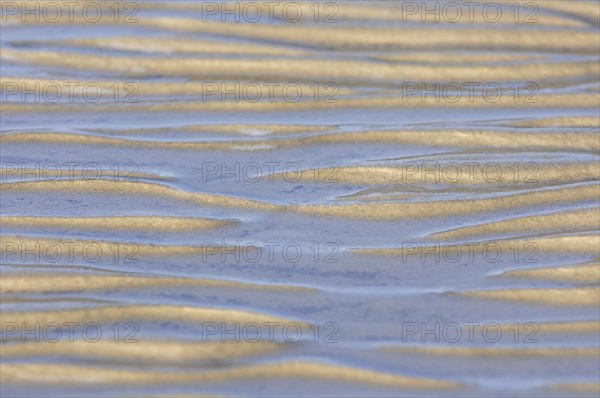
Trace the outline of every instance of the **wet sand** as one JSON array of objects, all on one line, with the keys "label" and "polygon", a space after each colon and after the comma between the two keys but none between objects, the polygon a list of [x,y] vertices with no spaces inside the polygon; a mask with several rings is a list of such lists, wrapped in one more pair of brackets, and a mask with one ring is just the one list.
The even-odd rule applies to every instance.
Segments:
[{"label": "wet sand", "polygon": [[[504,12],[494,24],[481,11],[452,22],[432,22],[404,9],[400,1],[349,1],[324,9],[315,23],[313,2],[295,2],[306,18],[300,21],[221,22],[198,2],[154,1],[136,3],[135,23],[116,23],[108,2],[101,4],[102,16],[92,24],[81,15],[86,0],[75,6],[73,20],[25,22],[16,13],[2,22],[0,83],[3,88],[1,132],[1,363],[1,396],[233,396],[424,396],[598,396],[600,277],[600,133],[599,7],[597,2],[537,1],[536,23],[522,23],[532,10],[521,5],[518,24],[511,11],[514,1],[497,1]],[[336,23],[322,22],[334,10]],[[64,332],[54,342],[57,325]]]}]

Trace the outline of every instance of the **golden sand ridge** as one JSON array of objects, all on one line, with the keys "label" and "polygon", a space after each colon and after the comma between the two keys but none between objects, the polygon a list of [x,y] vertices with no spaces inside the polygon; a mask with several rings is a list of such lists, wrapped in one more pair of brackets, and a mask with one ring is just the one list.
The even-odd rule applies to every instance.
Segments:
[{"label": "golden sand ridge", "polygon": [[227,150],[250,151],[257,150],[261,151],[275,149],[273,145],[260,141],[204,141],[169,141],[139,140],[81,134],[67,133],[12,133],[0,135],[0,139],[4,142],[42,142],[87,145],[112,145],[125,147],[129,146],[134,147],[170,149],[216,150]]},{"label": "golden sand ridge", "polygon": [[154,75],[199,77],[203,79],[259,79],[264,81],[281,80],[297,81],[299,76],[306,82],[342,82],[370,82],[374,80],[387,82],[416,81],[455,81],[472,82],[509,81],[513,80],[524,81],[580,76],[594,76],[600,74],[600,65],[596,62],[557,63],[479,66],[474,65],[464,66],[459,65],[447,66],[402,64],[343,60],[259,58],[233,59],[225,57],[217,58],[142,58],[138,57],[86,55],[84,59],[78,54],[63,52],[33,52],[3,48],[1,58],[8,61],[89,71],[115,72],[133,76],[150,76]]},{"label": "golden sand ridge", "polygon": [[97,103],[93,104],[25,103],[12,102],[3,104],[3,111],[8,112],[76,112],[86,111],[95,112],[236,112],[295,111],[302,110],[372,108],[393,109],[405,107],[490,108],[513,108],[517,105],[521,108],[556,108],[573,107],[590,108],[595,107],[600,99],[600,93],[572,93],[567,94],[559,93],[531,94],[534,98],[517,103],[512,95],[502,95],[495,100],[491,100],[479,95],[472,97],[472,102],[466,93],[456,101],[441,100],[441,94],[436,98],[430,96],[425,100],[419,95],[410,96],[392,95],[354,98],[336,97],[335,86],[322,87],[328,92],[322,94],[319,101],[314,101],[314,92],[304,93],[304,100],[296,102],[285,99],[278,101],[261,101],[255,102],[243,101],[239,98],[235,101],[218,100],[212,101],[180,101],[158,102],[149,104],[145,103],[103,104]]},{"label": "golden sand ridge", "polygon": [[[331,22],[343,20],[380,21],[390,20],[407,22],[438,23],[434,18],[423,19],[419,12],[415,12],[397,7],[388,7],[386,3],[378,4],[376,8],[368,4],[352,3],[337,3],[329,5],[325,4],[320,7],[318,15],[315,9],[314,3],[307,1],[291,1],[287,0],[274,4],[264,3],[258,2],[254,5],[260,13],[274,19],[285,16],[280,9],[289,5],[294,5],[294,10],[309,20],[316,18]],[[548,9],[558,11],[561,15],[554,15],[546,13],[540,15],[536,13],[536,18],[531,18],[537,24],[544,26],[570,26],[574,27],[585,26],[585,23],[573,17],[593,17],[597,12],[593,7],[578,4],[573,7],[557,7],[548,2],[537,2],[542,6],[542,10]],[[190,11],[210,13],[215,11],[219,16],[224,6],[220,5],[213,11],[211,5],[191,2],[151,2],[138,4],[137,9],[142,11],[165,10]],[[452,18],[453,23],[464,24],[489,22],[490,18],[476,12],[469,14],[461,15],[458,19]],[[513,25],[516,17],[510,13],[505,13],[493,19],[497,24]],[[94,0],[83,0],[71,5],[74,10],[81,11],[88,3],[94,3]],[[39,3],[43,5],[48,5],[56,3],[52,0],[24,0],[20,2],[26,4]],[[99,2],[98,7],[106,11],[111,11],[111,4]],[[105,23],[111,23],[111,18],[100,18]],[[81,18],[74,17],[76,22],[82,23]],[[512,4],[511,0],[499,0],[499,2],[506,2]],[[8,15],[8,20],[17,18],[13,15]],[[134,19],[139,20],[139,16]]]},{"label": "golden sand ridge", "polygon": [[578,265],[554,267],[547,267],[524,269],[508,271],[501,274],[502,277],[520,278],[537,279],[574,282],[585,284],[600,284],[600,264],[596,263],[592,263],[588,265]]},{"label": "golden sand ridge", "polygon": [[[568,320],[570,321],[540,322],[534,322],[539,328],[539,334],[560,334],[564,333],[571,334],[595,334],[600,333],[600,320],[590,320],[584,321]],[[512,324],[500,324],[502,330],[508,329]],[[525,322],[521,324],[533,324],[529,321]]]},{"label": "golden sand ridge", "polygon": [[546,118],[515,121],[511,122],[510,125],[520,127],[600,127],[600,117],[572,116],[568,117]]},{"label": "golden sand ridge", "polygon": [[467,28],[463,29],[451,28],[370,28],[335,27],[319,26],[318,28],[296,24],[259,25],[255,24],[225,24],[214,22],[199,23],[198,20],[180,18],[161,17],[157,18],[145,18],[139,22],[144,26],[177,31],[206,33],[265,40],[271,40],[275,36],[279,42],[295,45],[311,46],[315,48],[336,50],[411,49],[480,49],[484,50],[497,49],[596,53],[594,49],[597,42],[595,32],[570,30],[568,36],[559,30],[547,29],[532,29],[524,30]]},{"label": "golden sand ridge", "polygon": [[277,148],[293,147],[305,145],[359,143],[390,143],[450,147],[509,149],[555,149],[597,152],[600,148],[600,142],[595,132],[537,132],[533,133],[475,130],[463,131],[405,130],[403,131],[370,131],[321,134],[302,137],[257,140],[201,141],[172,141],[140,140],[72,133],[51,133],[29,132],[2,134],[0,138],[5,143],[20,142],[18,143],[36,142],[97,145],[107,145],[145,147],[165,149],[215,150],[252,150],[269,150]]},{"label": "golden sand ridge", "polygon": [[461,388],[459,383],[437,379],[415,377],[351,367],[308,361],[292,360],[290,361],[233,367],[219,370],[188,372],[165,372],[116,369],[58,364],[0,364],[0,376],[3,382],[20,383],[36,382],[41,383],[60,384],[77,382],[82,383],[106,384],[110,383],[129,384],[160,384],[200,382],[202,383],[217,382],[245,379],[274,379],[289,378],[327,380],[347,383],[368,384],[390,388],[431,389],[440,390]]},{"label": "golden sand ridge", "polygon": [[78,180],[74,181],[46,181],[2,183],[1,188],[5,191],[69,192],[76,193],[115,193],[131,195],[149,195],[168,198],[206,205],[215,206],[235,207],[271,211],[281,210],[281,206],[263,202],[216,194],[188,192],[164,185],[152,183],[105,180]]},{"label": "golden sand ridge", "polygon": [[226,363],[238,359],[273,353],[285,348],[285,344],[264,342],[217,342],[149,340],[144,339],[133,342],[115,342],[111,340],[100,340],[96,342],[91,342],[79,340],[71,341],[24,343],[3,344],[0,356],[3,360],[14,358],[61,356],[106,359],[117,362],[141,362],[173,364],[191,362]]},{"label": "golden sand ridge", "polygon": [[201,242],[195,245],[163,245],[134,242],[60,238],[47,238],[13,235],[3,235],[1,239],[2,243],[2,252],[6,257],[21,254],[21,258],[27,258],[27,250],[36,250],[37,256],[54,259],[54,257],[77,258],[89,258],[99,261],[104,254],[104,259],[119,259],[125,262],[138,260],[134,257],[138,255],[147,256],[173,256],[177,255],[186,256],[201,255],[206,259],[220,253],[246,253],[253,250],[257,250],[257,246],[209,242]]},{"label": "golden sand ridge", "polygon": [[[6,98],[22,98],[15,94],[24,90],[28,93],[35,93],[38,98],[51,98],[56,95],[60,98],[68,98],[71,102],[75,99],[84,96],[93,97],[99,93],[112,100],[126,104],[133,104],[138,102],[140,96],[203,96],[208,99],[232,98],[266,98],[274,100],[292,96],[285,92],[287,82],[268,87],[253,81],[172,81],[162,82],[120,79],[119,81],[70,79],[72,80],[28,78],[8,76],[0,78],[0,85],[15,91],[10,94],[16,96]],[[304,93],[313,93],[311,85],[293,82],[294,89]],[[335,88],[335,95],[348,95],[353,91],[346,89]],[[333,93],[333,88],[328,93]],[[46,103],[52,103],[49,99]]]},{"label": "golden sand ridge", "polygon": [[[481,170],[470,172],[463,170],[457,162],[448,161],[434,163],[422,162],[419,167],[415,167],[414,163],[408,163],[416,170],[411,170],[404,165],[394,166],[352,166],[336,167],[334,176],[335,182],[345,183],[366,184],[414,184],[440,182],[435,179],[440,178],[442,183],[453,184],[479,184],[520,183],[529,184],[556,181],[580,181],[600,179],[600,166],[597,162],[559,163],[535,163],[536,169],[530,169],[531,173],[526,173],[522,170],[518,172],[514,169],[514,163],[493,163],[505,172],[497,178],[491,178]],[[302,173],[299,177],[307,180],[314,178],[313,173]],[[272,176],[280,179],[285,175],[280,173]],[[447,170],[443,179],[439,176],[443,170]],[[435,170],[437,177],[432,175],[431,170]]]},{"label": "golden sand ridge", "polygon": [[155,232],[174,232],[207,230],[225,227],[234,224],[234,220],[223,220],[203,218],[160,216],[124,216],[102,217],[53,217],[11,216],[0,216],[0,222],[5,227],[39,227],[59,229],[111,230],[131,230]]},{"label": "golden sand ridge", "polygon": [[[595,200],[600,192],[600,185],[581,185],[572,187],[512,194],[504,196],[486,199],[456,200],[445,200],[422,202],[361,203],[347,204],[301,205],[292,206],[291,209],[302,213],[323,216],[347,217],[358,219],[386,220],[401,219],[411,219],[441,217],[476,214],[544,204],[573,203],[573,202]],[[595,238],[589,237],[585,241],[595,245]],[[381,249],[372,249],[376,252]]]},{"label": "golden sand ridge", "polygon": [[[0,176],[4,176],[3,181],[12,177],[17,178],[25,179],[29,176],[41,176],[48,179],[71,179],[90,178],[90,174],[96,177],[94,168],[90,171],[75,169],[63,170],[59,168],[55,168],[47,167],[43,169],[12,167],[6,166],[0,168]],[[136,180],[140,179],[158,181],[174,181],[173,177],[158,174],[149,172],[136,171],[126,172],[124,171],[110,170],[110,173],[106,173],[105,177],[117,180]],[[3,135],[0,135],[1,142]]]},{"label": "golden sand ridge", "polygon": [[[386,21],[423,22],[420,13],[402,9],[398,7],[390,7],[385,3],[379,3],[375,6],[357,3],[337,3],[328,6],[324,4],[321,8],[319,17],[324,20],[335,21],[357,20],[366,21]],[[142,8],[155,9],[168,9],[183,10],[206,11],[206,7],[199,3],[177,2],[144,3]],[[581,26],[585,24],[566,15],[555,16],[545,14],[538,21],[539,25],[558,26]],[[282,8],[291,3],[297,11],[308,19],[315,18],[316,10],[313,2],[305,1],[288,1],[280,2]],[[456,22],[460,24],[471,21],[478,23],[489,21],[482,14],[474,13],[470,15],[462,15]],[[265,15],[278,15],[268,4],[257,2],[256,6]],[[514,24],[514,16],[504,12],[498,19],[497,24]],[[436,23],[435,18],[427,18],[424,23]]]},{"label": "golden sand ridge", "polygon": [[125,305],[101,306],[72,309],[65,309],[46,311],[23,311],[15,312],[3,311],[0,315],[0,320],[6,323],[29,324],[33,325],[37,323],[44,324],[61,321],[77,322],[81,324],[93,322],[102,323],[122,321],[152,320],[159,321],[172,321],[185,323],[208,322],[226,323],[231,322],[247,323],[251,322],[258,323],[274,322],[280,325],[293,322],[301,326],[308,326],[306,322],[256,312],[225,308],[215,308],[168,305],[129,304]]},{"label": "golden sand ridge", "polygon": [[600,288],[596,287],[566,288],[509,289],[478,291],[460,292],[459,295],[472,298],[491,300],[513,301],[544,305],[564,307],[597,307],[600,300]]},{"label": "golden sand ridge", "polygon": [[597,229],[600,224],[600,208],[587,208],[585,209],[564,211],[544,214],[537,214],[532,216],[516,217],[488,223],[463,227],[431,234],[430,237],[443,240],[452,239],[460,239],[470,237],[492,234],[505,234],[517,232],[549,232],[586,231]]},{"label": "golden sand ridge", "polygon": [[225,288],[273,291],[306,292],[315,291],[311,288],[291,285],[264,284],[203,278],[193,278],[134,275],[129,274],[123,275],[81,274],[53,272],[54,273],[16,273],[4,271],[0,286],[0,290],[3,294],[14,293],[32,293],[105,290],[122,289],[131,289],[153,287],[192,287]]}]

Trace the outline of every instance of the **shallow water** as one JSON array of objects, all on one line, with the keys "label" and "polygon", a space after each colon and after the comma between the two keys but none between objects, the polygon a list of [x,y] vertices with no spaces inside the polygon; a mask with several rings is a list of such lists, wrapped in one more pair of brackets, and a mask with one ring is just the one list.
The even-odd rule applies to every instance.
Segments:
[{"label": "shallow water", "polygon": [[[2,396],[597,396],[599,389],[599,225],[599,8],[597,2],[539,1],[535,23],[515,23],[508,3],[501,2],[505,17],[492,24],[476,12],[474,22],[422,22],[399,2],[334,2],[337,21],[220,22],[197,2],[134,2],[135,24],[115,23],[112,15],[99,21],[21,22],[20,16],[9,15],[2,25],[2,177],[2,353]],[[296,103],[281,96],[258,102],[206,93],[222,82],[261,85],[272,82],[300,84],[304,93]],[[503,97],[492,102],[480,92],[453,102],[452,85],[437,98],[407,93],[408,83],[475,82],[502,87]],[[50,101],[52,88],[69,81],[105,88],[98,102],[86,100],[80,91]],[[334,82],[336,103],[314,98],[311,84],[321,89]],[[35,82],[51,91],[13,91],[14,87],[34,88]],[[110,86],[116,82],[122,88],[117,101]],[[522,3],[520,19],[532,12]],[[130,103],[123,99],[134,88]]]}]

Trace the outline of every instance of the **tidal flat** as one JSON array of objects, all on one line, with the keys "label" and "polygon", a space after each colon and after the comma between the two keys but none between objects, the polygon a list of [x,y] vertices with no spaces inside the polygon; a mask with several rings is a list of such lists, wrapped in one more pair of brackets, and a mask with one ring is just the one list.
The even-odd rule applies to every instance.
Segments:
[{"label": "tidal flat", "polygon": [[600,9],[598,1],[471,2],[435,1],[93,1],[2,1],[0,46],[1,126],[0,215],[0,371],[1,397],[597,397],[600,392]]}]

